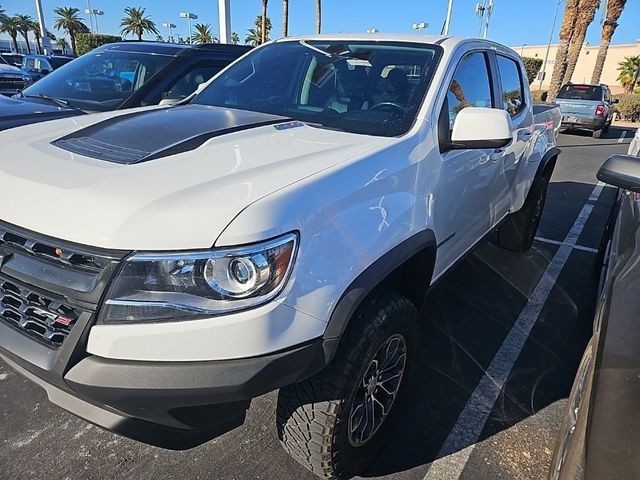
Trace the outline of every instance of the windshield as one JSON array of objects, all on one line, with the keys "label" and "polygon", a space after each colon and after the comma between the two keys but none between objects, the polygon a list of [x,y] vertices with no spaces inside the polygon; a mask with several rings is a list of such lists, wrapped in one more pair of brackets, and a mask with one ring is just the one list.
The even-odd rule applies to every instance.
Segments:
[{"label": "windshield", "polygon": [[564,85],[561,89],[556,98],[582,100],[601,101],[603,97],[602,89],[600,86],[582,85]]},{"label": "windshield", "polygon": [[285,41],[264,46],[228,68],[191,101],[193,103],[242,109],[284,116],[322,127],[377,136],[396,136],[406,133],[413,123],[431,79],[441,53],[440,47],[426,44],[379,42]]},{"label": "windshield", "polygon": [[134,92],[142,86],[156,73],[169,63],[174,58],[170,56],[144,53],[134,53],[110,50],[105,52],[88,53],[62,66],[23,91],[25,96],[38,96],[45,95],[62,100],[74,107],[89,111],[108,111],[116,109]]}]

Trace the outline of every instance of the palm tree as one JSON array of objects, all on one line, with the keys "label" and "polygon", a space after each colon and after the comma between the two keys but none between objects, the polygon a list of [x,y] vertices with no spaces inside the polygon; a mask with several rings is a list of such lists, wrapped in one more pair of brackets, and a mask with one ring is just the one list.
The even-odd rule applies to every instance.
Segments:
[{"label": "palm tree", "polygon": [[62,37],[57,39],[56,39],[55,43],[57,43],[58,47],[61,49],[63,54],[67,54],[66,53],[69,47],[69,45],[66,39],[67,38]]},{"label": "palm tree", "polygon": [[261,35],[261,43],[265,43],[267,40],[267,29],[266,25],[267,17],[267,10],[268,0],[262,0],[262,6],[261,23],[261,27],[260,31]]},{"label": "palm tree", "polygon": [[0,23],[0,33],[5,33],[9,35],[12,41],[14,51],[18,52],[17,38],[18,34],[19,25],[15,17],[5,17]]},{"label": "palm tree", "polygon": [[321,32],[321,0],[316,0],[316,33],[320,34]]},{"label": "palm tree", "polygon": [[580,0],[575,26],[571,41],[567,58],[567,66],[564,77],[563,83],[567,83],[571,81],[586,35],[589,26],[595,18],[596,10],[599,8],[600,0]]},{"label": "palm tree", "polygon": [[618,25],[618,21],[626,4],[627,0],[607,0],[606,7],[606,18],[602,26],[601,43],[595,65],[591,81],[591,84],[599,84],[610,44],[615,31]]},{"label": "palm tree", "polygon": [[212,32],[210,24],[198,23],[194,25],[195,31],[192,36],[192,43],[204,44],[207,43],[218,43],[218,39]]},{"label": "palm tree", "polygon": [[21,34],[25,41],[27,49],[27,53],[31,54],[31,48],[28,36],[28,34],[32,29],[34,21],[32,17],[28,15],[18,14],[14,17],[18,24],[18,32]]},{"label": "palm tree", "polygon": [[562,26],[560,30],[558,47],[553,71],[548,93],[548,101],[554,101],[559,91],[563,81],[567,63],[567,56],[569,47],[569,43],[573,34],[575,24],[578,12],[578,8],[579,0],[567,0],[564,13]]},{"label": "palm tree", "polygon": [[120,27],[123,27],[120,33],[124,36],[131,34],[136,35],[138,40],[141,41],[143,34],[147,33],[159,34],[155,22],[151,20],[150,16],[145,15],[146,9],[141,7],[136,8],[134,7],[127,7],[124,11],[126,15],[121,21]]},{"label": "palm tree", "polygon": [[639,56],[625,57],[625,60],[619,62],[617,70],[620,72],[617,79],[624,88],[625,92],[630,93],[634,91],[638,79],[638,75],[640,71],[640,54]]},{"label": "palm tree", "polygon": [[[262,26],[262,17],[260,14],[256,19],[255,24],[255,28],[248,29],[247,34],[245,38],[245,44],[256,46],[263,43]],[[267,16],[266,21],[266,29],[265,42],[270,40],[269,36],[272,26],[270,19]]]},{"label": "palm tree", "polygon": [[0,23],[1,23],[7,18],[8,18],[6,14],[4,9],[0,8]]},{"label": "palm tree", "polygon": [[33,34],[36,41],[37,47],[37,51],[40,53],[44,52],[43,51],[41,41],[41,33],[40,26],[39,22],[35,21],[37,22],[33,22],[32,29]]},{"label": "palm tree", "polygon": [[283,37],[287,37],[288,35],[288,12],[289,0],[283,0],[283,11],[282,22],[283,24],[282,29],[283,33]]},{"label": "palm tree", "polygon": [[236,45],[239,44],[240,40],[240,38],[237,32],[232,32],[231,37],[232,44]]},{"label": "palm tree", "polygon": [[80,11],[79,9],[72,7],[60,7],[53,10],[58,16],[54,23],[54,28],[58,30],[62,30],[66,31],[70,38],[72,51],[75,56],[77,54],[76,45],[76,33],[82,33],[89,32],[89,28],[83,23],[82,18],[78,15]]}]

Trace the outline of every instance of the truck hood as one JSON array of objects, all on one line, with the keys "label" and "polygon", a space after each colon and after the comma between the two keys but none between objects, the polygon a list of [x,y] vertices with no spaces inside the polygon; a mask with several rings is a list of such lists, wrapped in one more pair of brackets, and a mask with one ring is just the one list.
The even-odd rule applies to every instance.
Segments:
[{"label": "truck hood", "polygon": [[24,75],[22,70],[14,66],[2,63],[0,63],[0,74],[1,74]]},{"label": "truck hood", "polygon": [[273,192],[339,163],[385,145],[394,140],[321,129],[271,115],[222,108],[196,105],[81,116],[13,129],[0,134],[0,220],[56,238],[99,247],[130,250],[176,250],[209,248],[233,218],[253,202]]}]

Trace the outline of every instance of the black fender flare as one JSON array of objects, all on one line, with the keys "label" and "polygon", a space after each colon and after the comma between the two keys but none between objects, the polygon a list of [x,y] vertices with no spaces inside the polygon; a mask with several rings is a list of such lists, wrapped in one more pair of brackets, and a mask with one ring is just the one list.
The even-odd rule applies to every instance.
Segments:
[{"label": "black fender flare", "polygon": [[553,168],[555,168],[555,162],[559,156],[561,152],[559,148],[554,146],[547,151],[541,160],[536,173],[536,178],[540,177],[546,169],[550,162],[554,162],[553,167],[551,173],[553,172]]},{"label": "black fender flare", "polygon": [[[414,303],[421,303],[417,297],[420,295],[424,297],[431,281],[435,264],[437,245],[436,237],[433,231],[427,229],[413,235],[399,244],[375,261],[356,277],[343,293],[333,310],[323,337],[324,342],[325,358],[327,363],[332,359],[338,346],[340,340],[356,310],[365,298],[378,286],[392,277],[393,273],[405,266],[420,274],[425,283],[422,291],[413,298]],[[421,285],[414,279],[413,284]],[[408,265],[410,260],[414,260],[412,264]],[[421,305],[416,305],[418,309]]]}]

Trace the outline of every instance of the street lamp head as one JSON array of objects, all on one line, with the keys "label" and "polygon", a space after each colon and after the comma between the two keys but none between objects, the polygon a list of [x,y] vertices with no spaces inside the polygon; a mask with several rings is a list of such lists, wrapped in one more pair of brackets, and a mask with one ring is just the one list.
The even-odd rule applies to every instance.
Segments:
[{"label": "street lamp head", "polygon": [[367,29],[366,32],[367,33],[372,34],[377,33],[380,31],[376,28],[369,28],[371,29]]},{"label": "street lamp head", "polygon": [[180,12],[180,14],[179,14],[181,18],[194,19],[192,20],[198,19],[198,16],[196,14],[189,12]]},{"label": "street lamp head", "polygon": [[416,23],[412,24],[412,29],[419,30],[428,28],[428,22],[418,22],[420,23]]},{"label": "street lamp head", "polygon": [[163,23],[162,26],[166,28],[176,28],[176,25],[172,23],[166,22],[168,23]]}]

